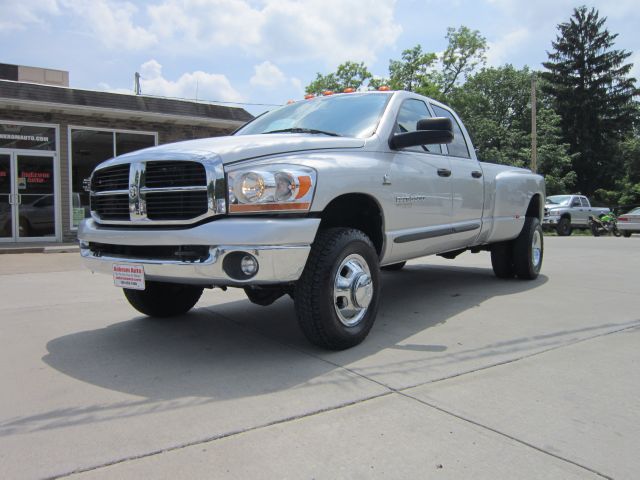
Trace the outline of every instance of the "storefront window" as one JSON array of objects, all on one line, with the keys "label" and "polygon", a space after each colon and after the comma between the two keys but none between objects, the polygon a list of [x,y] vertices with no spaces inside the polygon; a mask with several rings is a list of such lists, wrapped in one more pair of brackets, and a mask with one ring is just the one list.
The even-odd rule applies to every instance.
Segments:
[{"label": "storefront window", "polygon": [[93,170],[98,164],[115,156],[156,145],[155,135],[151,134],[76,129],[71,130],[71,179],[72,201],[71,209],[73,228],[77,227],[82,219],[88,217],[90,213],[89,204],[89,195],[84,189],[84,180],[88,178]]},{"label": "storefront window", "polygon": [[56,151],[56,132],[55,128],[35,125],[20,125],[0,123],[0,148],[13,149],[43,150],[52,151]]}]

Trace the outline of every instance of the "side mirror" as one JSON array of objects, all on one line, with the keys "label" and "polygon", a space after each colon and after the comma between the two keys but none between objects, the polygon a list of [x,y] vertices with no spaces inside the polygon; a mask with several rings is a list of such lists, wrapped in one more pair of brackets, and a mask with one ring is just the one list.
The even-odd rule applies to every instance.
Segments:
[{"label": "side mirror", "polygon": [[412,132],[400,133],[393,135],[389,141],[390,149],[400,149],[414,146],[434,144],[448,144],[452,142],[454,137],[452,123],[450,119],[445,117],[436,117],[434,118],[422,119],[417,122],[417,130]]}]

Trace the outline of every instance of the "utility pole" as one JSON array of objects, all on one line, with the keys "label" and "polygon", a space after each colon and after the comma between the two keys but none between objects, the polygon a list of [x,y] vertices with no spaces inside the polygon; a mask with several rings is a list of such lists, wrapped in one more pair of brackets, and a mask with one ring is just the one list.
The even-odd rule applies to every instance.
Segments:
[{"label": "utility pole", "polygon": [[536,173],[537,169],[537,124],[536,126],[537,117],[536,106],[537,108],[536,89],[536,74],[534,71],[532,75],[531,88],[531,164],[530,168],[533,173]]},{"label": "utility pole", "polygon": [[138,72],[135,72],[134,79],[134,89],[135,95],[139,95],[141,94],[140,75]]}]

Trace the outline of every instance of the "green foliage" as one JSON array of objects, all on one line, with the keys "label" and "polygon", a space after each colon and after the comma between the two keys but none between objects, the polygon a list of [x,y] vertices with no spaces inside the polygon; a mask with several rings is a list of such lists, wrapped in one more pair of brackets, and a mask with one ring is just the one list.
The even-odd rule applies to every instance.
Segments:
[{"label": "green foliage", "polygon": [[325,75],[318,73],[316,75],[316,79],[306,87],[306,93],[320,94],[328,90],[336,92],[341,92],[347,88],[359,89],[366,81],[372,78],[372,74],[368,70],[363,62],[359,63],[348,61],[339,65],[336,72]]},{"label": "green foliage", "polygon": [[561,118],[561,126],[565,140],[570,146],[571,153],[575,155],[573,165],[577,175],[577,187],[582,193],[591,194],[599,188],[604,191],[613,189],[617,180],[623,176],[624,166],[616,152],[618,144],[630,130],[636,116],[636,104],[633,97],[639,93],[635,86],[635,79],[628,76],[633,65],[624,63],[631,53],[613,49],[616,34],[612,34],[603,26],[607,18],[600,18],[596,9],[587,10],[585,6],[575,9],[570,20],[558,26],[559,34],[552,44],[554,50],[549,55],[549,61],[542,64],[548,69],[542,76],[546,81],[545,91],[553,97],[553,106]]},{"label": "green foliage", "polygon": [[389,85],[391,89],[398,90],[416,91],[424,86],[432,83],[430,73],[437,58],[436,53],[424,53],[420,45],[416,45],[415,47],[402,51],[401,60],[390,60],[389,67]]},{"label": "green foliage", "polygon": [[441,57],[442,69],[439,75],[438,81],[441,94],[446,97],[461,79],[465,79],[478,67],[483,66],[486,62],[486,56],[487,44],[486,39],[482,36],[478,30],[472,30],[465,26],[460,26],[457,30],[451,27],[447,29],[446,39],[448,40],[448,45]]},{"label": "green foliage", "polygon": [[[526,67],[519,71],[509,64],[499,68],[487,68],[468,78],[463,87],[454,89],[450,98],[451,103],[463,120],[472,138],[479,158],[486,161],[529,168],[531,155],[531,114],[530,97],[532,72]],[[575,174],[571,169],[571,157],[568,153],[568,145],[562,142],[559,117],[541,101],[538,110],[537,122],[538,136],[538,172],[545,176],[548,194],[564,193],[570,189],[575,181]]]}]

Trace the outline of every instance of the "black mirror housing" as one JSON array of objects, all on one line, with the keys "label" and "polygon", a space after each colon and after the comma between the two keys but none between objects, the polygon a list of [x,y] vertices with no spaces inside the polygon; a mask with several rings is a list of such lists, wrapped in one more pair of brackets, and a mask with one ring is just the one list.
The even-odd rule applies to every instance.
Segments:
[{"label": "black mirror housing", "polygon": [[422,119],[417,122],[417,130],[412,132],[400,133],[393,135],[389,141],[390,148],[395,149],[400,149],[414,146],[436,144],[448,144],[452,142],[454,137],[453,132],[452,123],[449,118],[441,117]]}]

